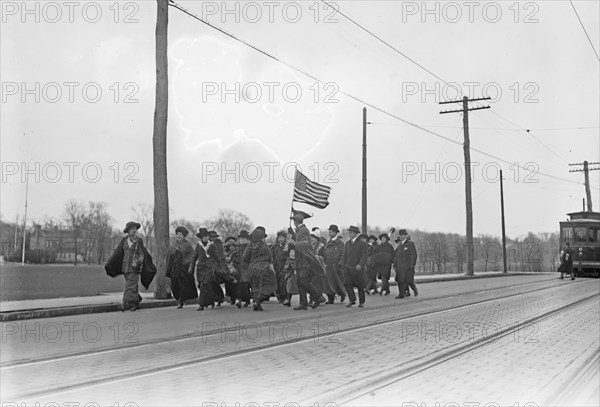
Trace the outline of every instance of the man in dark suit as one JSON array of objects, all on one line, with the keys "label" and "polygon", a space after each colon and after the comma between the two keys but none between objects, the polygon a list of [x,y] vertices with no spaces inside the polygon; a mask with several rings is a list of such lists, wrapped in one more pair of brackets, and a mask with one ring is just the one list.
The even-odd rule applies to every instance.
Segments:
[{"label": "man in dark suit", "polygon": [[313,309],[318,307],[321,303],[321,295],[315,288],[312,283],[314,275],[315,259],[310,250],[310,232],[303,222],[304,216],[300,214],[296,214],[291,217],[296,229],[293,235],[295,239],[292,243],[295,250],[296,262],[296,271],[299,295],[300,305],[292,309],[295,310],[306,310],[308,307],[307,294],[310,294],[315,300],[311,306]]},{"label": "man in dark suit", "polygon": [[349,300],[347,307],[351,307],[356,303],[356,299],[354,291],[354,287],[358,287],[359,301],[359,307],[362,308],[365,302],[365,292],[364,273],[367,257],[367,243],[363,240],[358,238],[360,231],[356,226],[351,226],[348,230],[350,238],[345,244],[344,253],[344,284],[346,288]]},{"label": "man in dark suit", "polygon": [[418,292],[414,283],[414,274],[417,258],[417,253],[415,245],[411,240],[406,230],[402,229],[399,232],[400,243],[396,250],[394,258],[394,267],[396,271],[396,280],[398,283],[399,295],[395,298],[404,298],[408,286],[409,284],[417,296]]}]

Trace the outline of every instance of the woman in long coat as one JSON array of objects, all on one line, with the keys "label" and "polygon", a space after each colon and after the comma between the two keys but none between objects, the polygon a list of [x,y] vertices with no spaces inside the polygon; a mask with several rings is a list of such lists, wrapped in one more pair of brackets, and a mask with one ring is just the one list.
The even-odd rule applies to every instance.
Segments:
[{"label": "woman in long coat", "polygon": [[390,295],[390,290],[389,281],[391,274],[391,269],[394,253],[394,248],[389,242],[389,236],[386,232],[379,236],[381,243],[375,247],[373,259],[377,275],[382,281],[382,286],[379,292],[380,295]]},{"label": "woman in long coat", "polygon": [[221,268],[220,257],[216,247],[213,243],[209,241],[209,231],[205,228],[200,228],[196,236],[200,238],[200,241],[196,247],[192,260],[190,264],[189,272],[193,272],[195,266],[197,280],[200,291],[198,302],[199,306],[197,310],[201,311],[208,306],[214,307],[214,303],[217,299],[213,290],[214,284],[216,281],[215,272],[219,272]]},{"label": "woman in long coat", "polygon": [[171,279],[171,288],[173,296],[178,302],[178,308],[182,308],[187,300],[198,298],[198,295],[193,274],[189,272],[190,264],[194,256],[194,248],[186,239],[189,232],[185,227],[180,226],[175,229],[176,235],[176,242],[170,246],[167,254],[166,271],[166,276]]},{"label": "woman in long coat", "polygon": [[140,308],[140,302],[143,300],[139,293],[138,284],[141,278],[142,285],[147,289],[156,273],[156,268],[152,262],[152,258],[144,246],[141,238],[136,234],[141,225],[136,222],[128,222],[123,232],[127,234],[121,241],[107,262],[105,266],[106,273],[111,277],[115,277],[120,274],[124,274],[126,284],[123,296],[123,304],[122,311],[126,310],[135,311]]},{"label": "woman in long coat", "polygon": [[244,253],[243,260],[248,262],[253,296],[253,309],[258,312],[263,310],[261,303],[266,300],[277,291],[277,281],[273,266],[273,260],[271,251],[265,242],[266,234],[264,228],[258,227],[250,234],[250,244]]},{"label": "woman in long coat", "polygon": [[236,278],[238,282],[237,286],[238,288],[236,306],[241,309],[243,302],[243,307],[248,307],[251,299],[251,293],[250,276],[248,266],[248,262],[244,260],[244,255],[246,250],[249,245],[249,233],[245,230],[241,230],[238,236],[238,243],[235,251],[232,255],[232,263],[236,271]]}]

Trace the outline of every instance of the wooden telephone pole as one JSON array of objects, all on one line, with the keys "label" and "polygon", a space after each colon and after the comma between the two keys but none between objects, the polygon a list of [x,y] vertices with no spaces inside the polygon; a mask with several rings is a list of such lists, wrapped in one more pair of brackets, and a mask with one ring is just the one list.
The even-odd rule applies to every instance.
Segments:
[{"label": "wooden telephone pole", "polygon": [[362,161],[362,229],[362,233],[367,235],[367,143],[366,139],[367,131],[367,111],[366,106],[363,110],[363,138]]},{"label": "wooden telephone pole", "polygon": [[[461,112],[463,113],[464,142],[463,146],[465,161],[465,183],[466,205],[466,214],[467,256],[467,275],[471,276],[474,275],[474,258],[473,235],[472,197],[471,196],[471,176],[470,143],[469,135],[468,112],[474,110],[489,109],[489,106],[470,108],[468,106],[468,102],[475,101],[490,100],[490,97],[474,99],[469,99],[465,96],[462,100],[463,105],[463,109],[459,110],[445,111],[439,112],[442,114]],[[459,103],[462,101],[452,101],[440,102],[439,104]]]},{"label": "wooden telephone pole", "polygon": [[156,286],[154,297],[158,299],[164,299],[168,298],[166,282],[166,260],[169,243],[169,213],[167,171],[167,128],[168,94],[168,14],[169,0],[157,0],[156,49],[156,86],[153,140],[154,210],[153,217],[155,226],[154,231],[157,251],[155,261],[157,267]]},{"label": "wooden telephone pole", "polygon": [[[583,165],[582,169],[571,170],[568,172],[584,172],[585,186],[587,201],[587,211],[592,212],[592,203],[590,186],[589,179],[589,171],[600,170],[600,167],[593,168],[589,169],[589,165],[599,165],[600,162],[588,163],[588,161],[584,161],[583,163],[578,163],[568,164],[571,166],[578,166]],[[585,206],[584,209],[585,211]]]}]

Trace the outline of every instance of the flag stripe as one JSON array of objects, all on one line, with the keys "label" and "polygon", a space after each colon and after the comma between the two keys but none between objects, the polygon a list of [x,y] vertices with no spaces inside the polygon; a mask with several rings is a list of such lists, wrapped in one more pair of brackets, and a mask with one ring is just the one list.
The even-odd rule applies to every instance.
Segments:
[{"label": "flag stripe", "polygon": [[296,172],[294,190],[294,195],[293,199],[294,201],[306,203],[322,209],[328,205],[328,199],[331,188],[327,186],[319,184],[311,180],[299,171],[297,169]]}]

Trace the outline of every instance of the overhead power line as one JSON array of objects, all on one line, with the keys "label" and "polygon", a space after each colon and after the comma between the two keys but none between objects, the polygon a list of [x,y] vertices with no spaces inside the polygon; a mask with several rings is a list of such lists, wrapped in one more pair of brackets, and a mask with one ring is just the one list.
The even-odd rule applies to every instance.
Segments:
[{"label": "overhead power line", "polygon": [[594,46],[588,33],[572,1],[573,0],[569,0],[570,3],[585,34],[596,57],[600,62],[600,57]]},{"label": "overhead power line", "polygon": [[[301,69],[282,60],[275,56],[220,28],[215,26],[199,17],[193,13],[179,5],[174,0],[169,0],[171,6],[204,24],[218,31],[224,35],[237,41],[249,47],[271,59],[288,67],[304,75],[309,78],[322,84],[326,82]],[[451,139],[433,131],[404,119],[401,117],[349,93],[340,88],[339,92],[344,95],[381,113],[400,121],[434,136],[450,142],[457,145],[462,146],[462,143]],[[522,169],[528,171],[529,169],[517,163],[511,162],[476,148],[471,147],[471,150],[493,159]],[[537,174],[551,178],[575,184],[581,185],[582,183],[537,171]]]},{"label": "overhead power line", "polygon": [[[408,60],[445,84],[457,90],[461,96],[464,96],[460,87],[448,82],[415,60],[410,57],[405,53],[401,51],[370,30],[348,15],[331,5],[325,0],[320,1],[334,10],[343,17],[364,31],[395,52]],[[530,136],[541,145],[562,161],[566,163],[566,161],[553,150],[534,136],[529,130],[527,130],[505,118],[498,113],[491,111],[496,115],[502,118]]]}]

